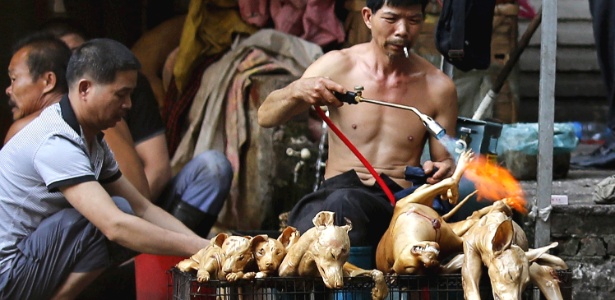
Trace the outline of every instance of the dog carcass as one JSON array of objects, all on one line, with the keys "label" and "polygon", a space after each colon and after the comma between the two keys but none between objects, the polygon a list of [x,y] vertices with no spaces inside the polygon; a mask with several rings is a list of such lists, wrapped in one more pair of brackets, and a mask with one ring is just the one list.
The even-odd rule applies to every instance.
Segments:
[{"label": "dog carcass", "polygon": [[347,262],[350,254],[350,241],[348,233],[352,228],[351,222],[346,219],[346,226],[334,226],[334,212],[320,211],[313,219],[314,227],[303,233],[297,242],[289,248],[287,254],[279,268],[279,276],[321,276],[324,283],[328,288],[339,289],[343,287],[343,279],[346,275],[350,277],[359,276],[371,276],[376,285],[372,288],[372,299],[382,299],[387,296],[388,291],[383,272],[376,270],[364,270]]}]

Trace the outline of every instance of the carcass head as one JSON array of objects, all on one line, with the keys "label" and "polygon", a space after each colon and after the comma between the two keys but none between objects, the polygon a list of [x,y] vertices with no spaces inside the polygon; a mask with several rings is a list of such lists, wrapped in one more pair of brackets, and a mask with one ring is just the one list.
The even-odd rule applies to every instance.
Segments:
[{"label": "carcass head", "polygon": [[255,236],[251,242],[252,251],[258,267],[259,271],[268,274],[274,274],[283,260],[287,252],[288,247],[297,241],[299,237],[299,232],[293,227],[288,226],[277,239],[270,238],[266,235],[261,235]]},{"label": "carcass head", "polygon": [[252,244],[252,249],[259,271],[268,274],[274,274],[286,253],[286,250],[280,242],[275,239],[270,238],[266,235],[258,235],[254,237]]},{"label": "carcass head", "polygon": [[514,299],[522,299],[522,294],[529,282],[529,263],[525,256],[525,252],[517,246],[513,245],[508,249],[504,250],[500,255],[494,258],[488,268],[488,272],[492,287],[493,298],[497,300]]},{"label": "carcass head", "polygon": [[251,242],[253,238],[244,236],[228,236],[224,241],[221,246],[224,256],[224,260],[222,264],[222,271],[226,274],[243,271],[248,264],[254,261],[254,256],[251,247]]},{"label": "carcass head", "polygon": [[491,242],[491,250],[493,255],[490,261],[486,262],[488,269],[488,273],[492,287],[493,298],[497,300],[514,299],[521,299],[522,294],[530,280],[529,273],[529,261],[524,250],[513,244],[514,234],[512,220],[506,220],[499,225]]},{"label": "carcass head", "polygon": [[439,266],[438,256],[440,251],[438,243],[429,241],[424,241],[426,242],[421,242],[416,244],[412,246],[411,250],[411,254],[419,259],[427,269],[428,268],[434,266]]},{"label": "carcass head", "polygon": [[[326,286],[333,289],[338,289],[343,287],[343,266],[347,261],[350,254],[350,239],[348,233],[352,228],[351,222],[346,218],[346,225],[342,226],[338,226],[334,225],[332,215],[327,218],[319,216],[322,212],[313,219],[318,235],[318,237],[311,246],[309,250],[313,256],[315,264]],[[332,214],[331,212],[326,212]]]},{"label": "carcass head", "polygon": [[438,243],[430,241],[422,241],[407,246],[403,252],[396,259],[392,269],[397,274],[414,274],[421,273],[425,268],[436,267],[440,265],[438,258],[439,252],[440,252]]}]

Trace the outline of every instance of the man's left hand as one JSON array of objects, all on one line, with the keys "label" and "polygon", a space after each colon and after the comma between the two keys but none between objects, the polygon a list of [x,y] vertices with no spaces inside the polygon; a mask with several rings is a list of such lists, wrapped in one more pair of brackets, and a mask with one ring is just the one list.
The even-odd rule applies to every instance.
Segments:
[{"label": "man's left hand", "polygon": [[426,175],[428,175],[427,180],[426,178],[426,183],[430,184],[434,184],[441,181],[446,178],[452,176],[454,170],[454,166],[453,159],[447,159],[441,162],[425,161],[423,165],[423,169]]}]

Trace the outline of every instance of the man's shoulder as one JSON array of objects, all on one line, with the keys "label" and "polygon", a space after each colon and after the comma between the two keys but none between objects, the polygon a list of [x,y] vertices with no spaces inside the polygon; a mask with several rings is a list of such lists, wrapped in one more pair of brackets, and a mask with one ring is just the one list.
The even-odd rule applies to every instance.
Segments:
[{"label": "man's shoulder", "polygon": [[80,132],[76,132],[66,121],[63,116],[59,104],[57,103],[44,108],[39,115],[34,117],[22,130],[25,134],[27,139],[34,140],[32,139],[38,140],[45,139],[45,137],[56,136],[63,136],[71,140],[78,141],[80,138]]},{"label": "man's shoulder", "polygon": [[427,79],[430,84],[441,84],[447,86],[454,86],[452,79],[440,69],[435,66],[430,62],[424,58],[420,56],[421,63],[421,67],[426,76]]},{"label": "man's shoulder", "polygon": [[351,47],[338,50],[333,50],[326,53],[310,66],[310,71],[314,72],[318,75],[334,78],[341,72],[346,73],[357,65],[365,51],[362,52],[358,46],[358,45]]},{"label": "man's shoulder", "polygon": [[[19,156],[19,161],[30,161],[39,151],[42,146],[48,144],[56,144],[56,141],[70,141],[70,145],[82,144],[79,135],[67,124],[63,120],[59,111],[52,108],[53,105],[44,109],[38,116],[34,116],[30,121],[26,120],[20,120],[25,124],[9,138],[7,134],[7,141],[3,148],[7,150],[8,155],[14,159]],[[57,145],[58,153],[65,153],[67,143],[61,143]]]},{"label": "man's shoulder", "polygon": [[324,64],[330,64],[331,62],[338,61],[342,59],[345,59],[348,55],[348,50],[346,49],[343,49],[339,50],[333,50],[329,51],[320,57],[315,63]]},{"label": "man's shoulder", "polygon": [[350,47],[344,48],[337,50],[331,50],[324,54],[321,58],[332,59],[350,59],[355,60],[359,56],[363,55],[371,51],[368,43],[363,43],[361,44],[357,44]]}]

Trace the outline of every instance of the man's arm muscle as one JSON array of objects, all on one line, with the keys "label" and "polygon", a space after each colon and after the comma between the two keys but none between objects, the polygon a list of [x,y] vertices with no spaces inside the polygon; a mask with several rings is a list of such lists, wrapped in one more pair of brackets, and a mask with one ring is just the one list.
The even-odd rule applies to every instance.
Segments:
[{"label": "man's arm muscle", "polygon": [[[124,213],[118,208],[102,186],[98,182],[90,181],[60,189],[70,203],[76,209],[98,228],[102,231],[107,238],[121,245],[136,251],[157,254],[190,256],[208,244],[207,240],[201,239],[184,226],[173,223],[178,228],[186,228],[178,232],[158,226],[136,216]],[[151,214],[149,205],[154,206],[141,196],[144,210],[143,215]],[[127,180],[121,178],[113,184],[120,184],[114,188],[121,190],[125,184],[131,185]],[[140,195],[133,187],[129,193]]]},{"label": "man's arm muscle", "polygon": [[121,120],[117,125],[104,131],[105,135],[105,140],[111,149],[123,175],[137,188],[142,195],[149,199],[152,199],[152,195],[148,184],[148,180],[144,171],[142,163],[134,146],[131,134],[125,121]]},{"label": "man's arm muscle", "polygon": [[155,201],[160,196],[166,185],[172,178],[172,173],[170,164],[166,138],[164,132],[163,132],[139,143],[135,146],[137,152],[143,164],[145,175],[149,184],[149,188],[152,196],[151,200]]}]

